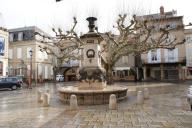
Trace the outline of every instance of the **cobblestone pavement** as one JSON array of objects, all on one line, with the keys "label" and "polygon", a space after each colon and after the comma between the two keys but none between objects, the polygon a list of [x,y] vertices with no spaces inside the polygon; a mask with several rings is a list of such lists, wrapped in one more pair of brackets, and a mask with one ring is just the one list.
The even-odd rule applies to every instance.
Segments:
[{"label": "cobblestone pavement", "polygon": [[[0,91],[0,128],[118,128],[184,128],[192,128],[192,113],[188,104],[186,100],[186,92],[189,84],[185,84],[181,83],[180,84],[160,83],[144,83],[135,85],[134,83],[116,83],[118,84],[129,85],[133,86],[129,86],[128,99],[118,103],[118,110],[109,110],[107,105],[85,106],[80,106],[78,111],[70,111],[69,106],[62,103],[58,100],[57,91],[57,87],[62,86],[69,85],[73,85],[73,83],[63,83],[57,84],[51,83],[47,84],[36,87],[32,89],[24,89],[13,91],[8,91],[6,90]],[[51,96],[50,107],[44,107],[39,103],[37,101],[37,90],[40,88],[44,89],[49,88],[51,91]],[[136,97],[135,93],[136,87],[142,87],[142,86],[151,88],[153,89],[149,89],[151,94],[149,99],[144,101],[144,104],[140,105],[136,105]]]}]

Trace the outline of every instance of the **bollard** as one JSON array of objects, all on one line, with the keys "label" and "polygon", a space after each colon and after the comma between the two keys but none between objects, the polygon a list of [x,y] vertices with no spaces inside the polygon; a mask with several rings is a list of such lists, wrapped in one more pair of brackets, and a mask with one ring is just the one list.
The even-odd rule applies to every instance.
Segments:
[{"label": "bollard", "polygon": [[149,99],[149,92],[148,88],[144,88],[144,99]]},{"label": "bollard", "polygon": [[71,95],[70,98],[70,110],[77,110],[78,108],[77,99],[76,95]]},{"label": "bollard", "polygon": [[112,110],[116,110],[117,108],[117,102],[116,95],[115,94],[111,94],[110,96],[109,103],[109,109]]},{"label": "bollard", "polygon": [[48,87],[46,90],[46,93],[50,93],[50,89]]},{"label": "bollard", "polygon": [[42,102],[43,101],[42,96],[42,91],[39,89],[37,93],[37,98],[38,102]]},{"label": "bollard", "polygon": [[143,104],[144,100],[144,99],[142,91],[138,91],[137,94],[137,104]]},{"label": "bollard", "polygon": [[189,88],[188,91],[187,96],[187,100],[190,106],[192,112],[192,88]]},{"label": "bollard", "polygon": [[43,96],[43,105],[44,107],[48,107],[49,105],[50,99],[50,95],[48,93],[44,93]]}]

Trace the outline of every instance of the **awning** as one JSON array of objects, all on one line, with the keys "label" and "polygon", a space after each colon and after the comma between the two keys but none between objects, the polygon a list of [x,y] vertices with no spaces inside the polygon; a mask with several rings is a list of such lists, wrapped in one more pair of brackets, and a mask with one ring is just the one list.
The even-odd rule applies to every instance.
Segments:
[{"label": "awning", "polygon": [[114,67],[113,70],[130,70],[130,67]]}]

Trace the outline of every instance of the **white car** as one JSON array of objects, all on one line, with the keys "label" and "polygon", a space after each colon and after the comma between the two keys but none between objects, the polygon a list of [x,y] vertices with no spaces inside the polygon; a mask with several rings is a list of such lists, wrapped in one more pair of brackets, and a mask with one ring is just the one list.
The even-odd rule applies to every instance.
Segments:
[{"label": "white car", "polygon": [[192,109],[192,88],[191,86],[188,90],[187,96],[187,100],[191,107],[191,111]]},{"label": "white car", "polygon": [[60,82],[64,81],[64,76],[62,75],[56,75],[56,81]]}]

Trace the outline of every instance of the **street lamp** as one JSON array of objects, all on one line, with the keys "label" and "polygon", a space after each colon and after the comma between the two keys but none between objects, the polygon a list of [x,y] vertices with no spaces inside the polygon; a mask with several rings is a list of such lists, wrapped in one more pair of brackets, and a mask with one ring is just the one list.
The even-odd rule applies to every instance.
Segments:
[{"label": "street lamp", "polygon": [[32,82],[32,55],[33,53],[32,48],[29,52],[30,58],[30,69],[29,82],[29,89],[32,89],[32,84],[31,86]]}]

